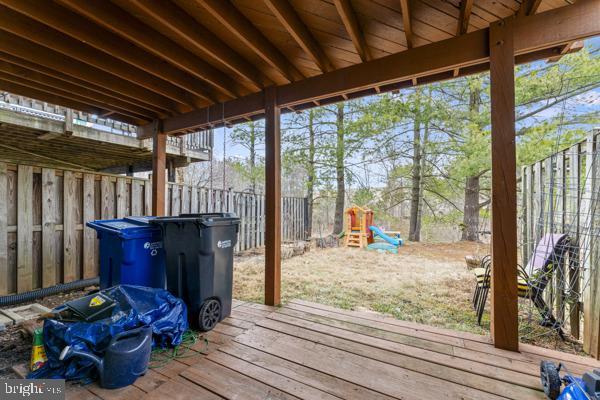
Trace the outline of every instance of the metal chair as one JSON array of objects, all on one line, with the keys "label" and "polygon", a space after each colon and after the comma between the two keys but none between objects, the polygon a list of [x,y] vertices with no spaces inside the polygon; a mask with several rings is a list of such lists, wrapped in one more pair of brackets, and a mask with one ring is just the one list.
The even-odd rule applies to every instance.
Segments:
[{"label": "metal chair", "polygon": [[[544,290],[550,281],[557,266],[563,263],[565,254],[569,247],[569,237],[565,234],[547,234],[540,239],[526,269],[518,265],[517,275],[518,297],[531,299],[542,316],[541,325],[556,330],[560,337],[564,339],[564,334],[559,323],[553,315],[552,311],[543,298]],[[476,311],[478,324],[480,325],[491,283],[491,275],[492,267],[491,260],[488,256],[482,260],[482,267],[474,270],[477,277],[477,281],[473,297],[473,304]],[[527,274],[527,269],[531,271]]]}]

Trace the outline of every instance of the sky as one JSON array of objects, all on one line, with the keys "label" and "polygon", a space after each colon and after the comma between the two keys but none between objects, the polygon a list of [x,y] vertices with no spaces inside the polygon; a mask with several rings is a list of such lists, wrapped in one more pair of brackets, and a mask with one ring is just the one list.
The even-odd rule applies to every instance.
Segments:
[{"label": "sky", "polygon": [[[226,128],[224,127],[215,129],[214,140],[214,151],[215,159],[222,160],[224,155],[228,158],[244,158],[248,157],[248,150],[243,147],[232,142],[230,139],[232,128]],[[594,90],[569,100],[565,107],[561,104],[548,109],[537,115],[537,119],[546,118],[555,115],[563,109],[563,107],[568,108],[575,107],[577,111],[583,112],[596,110],[600,109],[600,87]],[[585,41],[585,45],[595,49],[600,49],[600,37],[596,37]],[[532,64],[533,67],[544,65],[545,61],[539,61]],[[258,150],[259,154],[264,154],[264,148]],[[284,114],[281,118],[284,119],[288,117]]]}]

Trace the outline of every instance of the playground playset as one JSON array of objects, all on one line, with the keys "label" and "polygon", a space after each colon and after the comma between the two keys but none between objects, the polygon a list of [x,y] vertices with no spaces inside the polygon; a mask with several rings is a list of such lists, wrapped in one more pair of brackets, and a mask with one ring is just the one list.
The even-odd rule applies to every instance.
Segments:
[{"label": "playground playset", "polygon": [[397,254],[399,248],[403,243],[399,232],[386,232],[373,224],[374,220],[374,212],[369,209],[355,205],[345,210],[346,218],[346,229],[344,233],[344,246],[349,247],[366,248],[372,250],[382,251]]}]

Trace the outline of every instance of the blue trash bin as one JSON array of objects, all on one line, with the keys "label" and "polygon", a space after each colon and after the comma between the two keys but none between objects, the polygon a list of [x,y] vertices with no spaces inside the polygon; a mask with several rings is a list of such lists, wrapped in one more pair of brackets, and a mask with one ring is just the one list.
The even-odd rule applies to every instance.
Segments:
[{"label": "blue trash bin", "polygon": [[165,289],[165,259],[162,241],[162,234],[160,228],[149,223],[154,217],[128,217],[123,219],[93,221],[85,224],[89,227],[96,230],[99,241],[100,263],[100,288],[104,289],[119,284],[135,285]]}]

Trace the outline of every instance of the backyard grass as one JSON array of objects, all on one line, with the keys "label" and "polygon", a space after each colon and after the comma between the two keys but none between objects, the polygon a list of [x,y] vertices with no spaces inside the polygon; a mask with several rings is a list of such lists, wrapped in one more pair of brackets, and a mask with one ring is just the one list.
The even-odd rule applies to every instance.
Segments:
[{"label": "backyard grass", "polygon": [[[484,315],[483,328],[477,324],[475,313],[471,304],[475,276],[466,267],[464,257],[471,254],[480,256],[488,254],[488,244],[467,242],[443,243],[409,243],[400,248],[399,254],[381,253],[375,251],[341,247],[325,249],[314,249],[302,255],[282,261],[282,299],[283,303],[295,298],[352,310],[370,310],[388,314],[400,319],[479,334],[489,334],[489,305]],[[264,256],[259,254],[236,257],[234,265],[234,297],[243,301],[263,302]],[[541,346],[579,354],[582,347],[577,343],[560,341],[555,333],[537,325],[537,313],[530,308],[528,303],[521,301],[521,326],[522,340]]]}]

